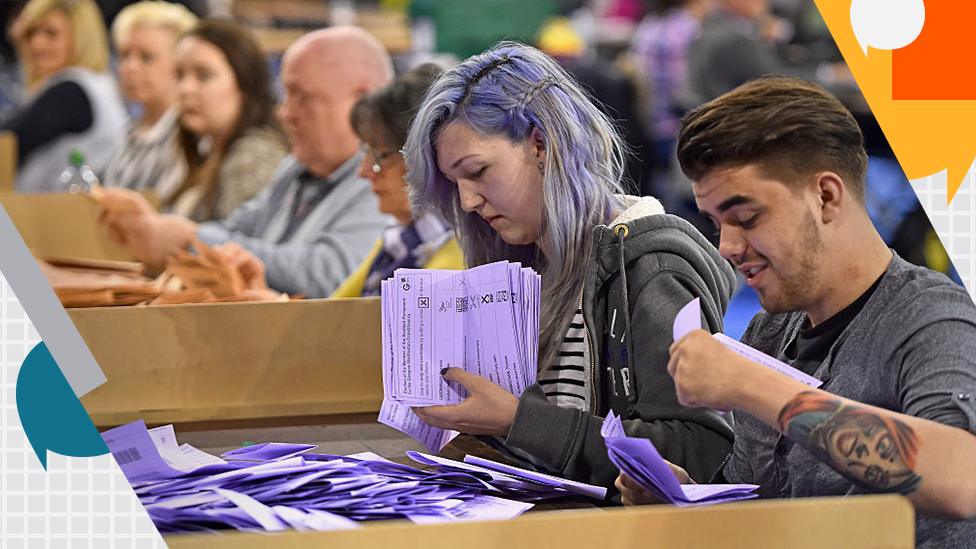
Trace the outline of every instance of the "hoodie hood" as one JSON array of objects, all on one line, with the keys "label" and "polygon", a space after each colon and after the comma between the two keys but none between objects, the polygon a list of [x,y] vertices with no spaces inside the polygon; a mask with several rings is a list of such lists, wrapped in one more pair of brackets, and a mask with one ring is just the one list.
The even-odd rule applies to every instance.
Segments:
[{"label": "hoodie hood", "polygon": [[[623,242],[623,263],[628,265],[647,254],[665,254],[673,260],[687,264],[703,286],[703,295],[712,297],[709,303],[702,302],[703,311],[716,315],[719,320],[723,316],[736,283],[734,271],[728,261],[720,256],[717,249],[690,223],[679,217],[665,213],[659,201],[651,197],[628,197],[622,197],[628,207],[616,217],[611,225],[602,225],[594,228],[592,258],[598,267],[588,275],[583,291],[592,290],[621,272],[620,242]],[[623,233],[622,241],[617,233]]]}]

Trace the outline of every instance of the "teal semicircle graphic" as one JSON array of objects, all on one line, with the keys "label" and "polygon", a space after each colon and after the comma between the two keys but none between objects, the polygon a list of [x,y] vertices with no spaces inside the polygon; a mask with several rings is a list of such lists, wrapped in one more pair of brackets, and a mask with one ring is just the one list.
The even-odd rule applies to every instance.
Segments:
[{"label": "teal semicircle graphic", "polygon": [[89,457],[107,454],[108,449],[88,414],[73,391],[45,344],[41,342],[33,348],[24,361],[18,375],[16,387],[16,401],[21,422],[28,439],[43,467],[47,470],[47,449],[64,456],[79,457]]}]

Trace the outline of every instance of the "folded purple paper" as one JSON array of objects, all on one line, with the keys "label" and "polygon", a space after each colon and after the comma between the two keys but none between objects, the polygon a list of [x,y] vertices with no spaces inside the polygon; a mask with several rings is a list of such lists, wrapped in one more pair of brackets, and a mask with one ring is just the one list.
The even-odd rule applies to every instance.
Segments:
[{"label": "folded purple paper", "polygon": [[604,437],[610,459],[623,473],[665,502],[683,506],[712,504],[722,502],[756,498],[755,491],[759,486],[750,484],[692,484],[684,485],[680,483],[668,464],[660,455],[650,440],[645,438],[628,437],[625,433],[621,420],[611,411],[605,419],[601,432]]},{"label": "folded purple paper", "polygon": [[244,447],[224,453],[220,457],[231,460],[266,461],[273,461],[280,460],[296,456],[316,448],[316,445],[282,443],[263,443]]},{"label": "folded purple paper", "polygon": [[186,445],[180,446],[171,427],[148,431],[141,421],[102,433],[160,533],[211,531],[229,528],[260,531],[301,530],[325,530],[359,526],[356,521],[401,518],[424,522],[512,518],[532,506],[522,500],[540,499],[540,493],[532,491],[530,485],[551,491],[556,489],[481,469],[462,471],[425,471],[386,460],[374,454],[339,456],[303,453],[314,447],[306,444],[266,443],[226,453],[229,458],[242,457],[248,460],[224,461]]},{"label": "folded purple paper", "polygon": [[601,500],[606,497],[606,488],[565,479],[500,463],[475,456],[467,455],[462,462],[415,452],[407,452],[408,457],[422,463],[471,473],[495,486],[523,491],[537,499],[544,497],[560,497],[572,494],[578,494]]}]

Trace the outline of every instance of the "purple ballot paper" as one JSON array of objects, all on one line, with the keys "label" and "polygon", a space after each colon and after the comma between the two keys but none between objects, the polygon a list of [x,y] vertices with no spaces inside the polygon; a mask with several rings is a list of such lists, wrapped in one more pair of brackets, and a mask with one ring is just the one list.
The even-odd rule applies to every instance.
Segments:
[{"label": "purple ballot paper", "polygon": [[822,385],[822,381],[799,370],[775,358],[725,335],[717,332],[713,337],[738,354],[812,387],[816,388]]},{"label": "purple ballot paper", "polygon": [[595,499],[602,500],[606,497],[606,488],[528,470],[471,455],[465,455],[464,462],[509,474],[517,478],[525,479],[542,484],[559,487],[574,493],[587,496]]},{"label": "purple ballot paper", "polygon": [[[179,477],[191,473],[206,472],[218,472],[236,468],[220,459],[203,453],[187,445],[173,450],[175,444],[175,436],[171,439],[164,436],[159,436],[158,431],[151,435],[142,419],[132,423],[103,432],[102,437],[128,480],[132,482],[151,479],[155,480]],[[160,441],[158,447],[154,437]]]},{"label": "purple ballot paper", "polygon": [[255,445],[245,447],[230,451],[221,455],[222,458],[233,460],[264,461],[273,461],[280,460],[296,456],[316,448],[317,445],[281,443],[262,443]]},{"label": "purple ballot paper", "polygon": [[676,476],[649,439],[626,436],[620,419],[611,412],[606,418],[601,432],[604,437],[610,459],[622,472],[663,501],[681,506],[702,505],[753,498],[758,497],[754,492],[759,486],[748,484],[729,484],[715,485],[693,484],[686,485],[680,484]]},{"label": "purple ballot paper", "polygon": [[686,335],[690,331],[701,328],[700,298],[695,298],[683,307],[676,316],[673,325],[673,340],[677,341]]},{"label": "purple ballot paper", "polygon": [[226,453],[228,458],[245,458],[225,462],[186,445],[179,446],[171,425],[147,431],[141,421],[103,434],[123,468],[139,498],[160,533],[211,531],[230,528],[252,531],[323,530],[358,527],[357,521],[401,518],[423,523],[430,522],[513,518],[532,506],[528,501],[569,494],[567,489],[472,465],[419,454],[420,461],[438,466],[436,471],[427,471],[389,461],[371,453],[343,456],[304,453],[311,445],[276,443],[266,443]]},{"label": "purple ballot paper", "polygon": [[456,431],[439,429],[426,424],[408,407],[395,400],[387,398],[383,400],[378,418],[378,422],[394,428],[410,436],[422,444],[431,452],[437,453],[459,433]]},{"label": "purple ballot paper", "polygon": [[[731,350],[749,359],[815,388],[823,385],[821,381],[777,359],[725,335],[717,332],[712,336]],[[700,298],[695,298],[683,307],[678,313],[673,324],[673,335],[675,342],[683,337],[689,332],[696,329],[701,329]]]},{"label": "purple ballot paper", "polygon": [[500,261],[465,270],[396,269],[393,277],[381,282],[382,348],[384,403],[378,421],[408,433],[434,453],[447,442],[442,431],[427,428],[409,408],[460,404],[467,398],[466,390],[460,384],[444,380],[440,373],[446,368],[455,367],[485,378],[517,396],[536,381],[541,280],[534,271],[519,264]]}]

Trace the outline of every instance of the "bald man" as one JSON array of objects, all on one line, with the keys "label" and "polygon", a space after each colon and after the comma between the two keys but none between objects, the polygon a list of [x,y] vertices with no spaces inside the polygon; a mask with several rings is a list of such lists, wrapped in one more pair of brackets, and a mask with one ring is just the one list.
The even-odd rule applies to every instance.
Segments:
[{"label": "bald man", "polygon": [[391,218],[381,212],[368,182],[355,174],[361,158],[358,139],[349,122],[352,105],[361,97],[389,83],[394,76],[390,58],[378,40],[358,27],[335,27],[306,34],[286,50],[283,59],[281,79],[286,95],[279,114],[291,144],[291,154],[280,163],[268,186],[256,197],[239,208],[223,221],[197,224],[179,216],[155,214],[147,204],[106,212],[102,218],[126,244],[135,257],[159,269],[176,250],[189,248],[194,237],[211,246],[220,246],[248,280],[260,285],[265,278],[269,287],[280,292],[326,298],[360,264]]}]

